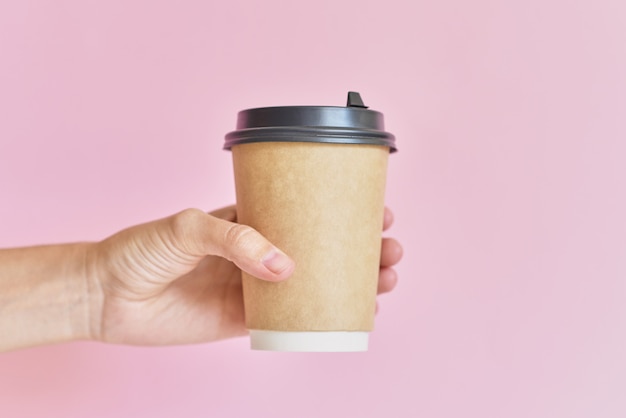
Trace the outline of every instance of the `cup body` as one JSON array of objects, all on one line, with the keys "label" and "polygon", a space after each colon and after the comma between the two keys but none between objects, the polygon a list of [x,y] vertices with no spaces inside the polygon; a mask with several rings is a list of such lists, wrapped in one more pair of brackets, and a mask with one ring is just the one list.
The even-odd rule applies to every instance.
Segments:
[{"label": "cup body", "polygon": [[238,222],[252,226],[295,260],[296,267],[292,277],[280,283],[263,281],[243,273],[243,284],[246,325],[251,331],[252,347],[260,349],[294,351],[367,351],[367,334],[373,328],[380,257],[385,185],[389,147],[381,145],[311,142],[265,141],[233,145],[232,152],[237,198]]}]

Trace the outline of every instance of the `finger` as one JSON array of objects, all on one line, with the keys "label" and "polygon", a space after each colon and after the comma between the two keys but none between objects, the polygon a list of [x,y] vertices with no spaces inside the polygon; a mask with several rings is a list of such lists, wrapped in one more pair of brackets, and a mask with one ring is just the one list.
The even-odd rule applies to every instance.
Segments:
[{"label": "finger", "polygon": [[234,205],[229,205],[231,206],[224,207],[213,211],[209,213],[209,214],[218,218],[226,220],[232,222],[236,222],[237,217],[236,206]]},{"label": "finger", "polygon": [[397,284],[398,279],[397,274],[392,268],[384,268],[380,270],[379,277],[377,293],[380,294],[389,292],[393,290]]},{"label": "finger", "polygon": [[385,207],[384,212],[383,227],[383,231],[384,231],[390,228],[393,223],[394,219],[394,216],[392,211],[387,207]]},{"label": "finger", "polygon": [[392,238],[383,238],[382,242],[381,251],[381,256],[380,263],[381,267],[389,267],[394,265],[398,263],[401,259],[403,254],[403,250],[401,246],[398,241]]},{"label": "finger", "polygon": [[227,221],[195,209],[188,209],[172,217],[172,228],[175,242],[185,251],[189,254],[198,256],[215,255],[225,258],[231,261],[244,271],[258,278],[271,281],[277,281],[284,280],[292,274],[295,266],[294,261],[273,245],[257,231],[248,226]]}]

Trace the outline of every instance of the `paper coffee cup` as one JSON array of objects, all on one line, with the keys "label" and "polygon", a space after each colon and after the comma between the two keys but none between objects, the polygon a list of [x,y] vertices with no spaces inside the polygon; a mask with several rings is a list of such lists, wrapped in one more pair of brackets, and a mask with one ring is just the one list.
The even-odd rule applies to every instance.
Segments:
[{"label": "paper coffee cup", "polygon": [[[360,107],[302,107],[291,107],[251,109],[239,113],[237,130],[228,135],[225,148],[232,150],[237,198],[238,222],[252,226],[293,259],[297,265],[291,278],[278,283],[264,281],[242,273],[246,324],[250,331],[252,348],[276,351],[367,351],[369,333],[373,328],[380,257],[387,161],[390,150],[396,150],[393,135],[383,131],[382,114]],[[362,106],[359,96],[351,98]]]}]

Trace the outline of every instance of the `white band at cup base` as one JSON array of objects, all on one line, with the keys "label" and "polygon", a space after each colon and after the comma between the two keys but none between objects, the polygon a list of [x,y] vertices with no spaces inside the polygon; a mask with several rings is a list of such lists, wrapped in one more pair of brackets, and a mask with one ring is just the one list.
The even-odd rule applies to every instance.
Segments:
[{"label": "white band at cup base", "polygon": [[299,352],[363,352],[368,350],[369,332],[357,331],[321,331],[299,332],[276,331],[262,330],[250,330],[251,344],[251,349],[256,350],[276,351]]}]

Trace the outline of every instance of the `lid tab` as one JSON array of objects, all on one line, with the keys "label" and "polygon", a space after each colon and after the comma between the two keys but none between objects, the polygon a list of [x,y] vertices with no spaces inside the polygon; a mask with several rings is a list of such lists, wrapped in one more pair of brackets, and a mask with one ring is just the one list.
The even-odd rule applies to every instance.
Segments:
[{"label": "lid tab", "polygon": [[354,107],[366,109],[369,107],[365,106],[363,101],[359,93],[350,91],[349,93],[348,91],[347,103],[347,107]]}]

